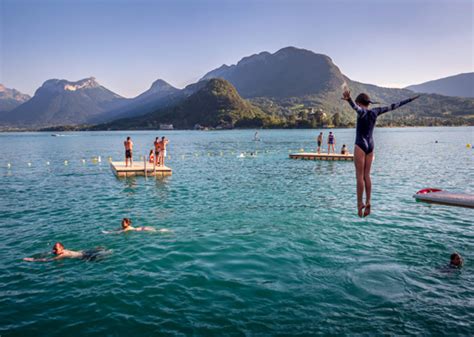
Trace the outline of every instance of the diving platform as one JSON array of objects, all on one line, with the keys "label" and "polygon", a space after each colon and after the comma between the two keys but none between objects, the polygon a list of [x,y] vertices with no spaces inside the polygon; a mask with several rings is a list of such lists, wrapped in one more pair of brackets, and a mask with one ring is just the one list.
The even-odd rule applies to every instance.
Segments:
[{"label": "diving platform", "polygon": [[125,162],[121,162],[110,162],[110,166],[112,170],[117,177],[143,176],[158,176],[156,177],[164,176],[168,176],[172,175],[172,169],[166,166],[156,166],[152,163],[144,162],[133,162],[133,166],[125,166]]},{"label": "diving platform", "polygon": [[289,158],[292,159],[314,160],[333,161],[353,161],[354,159],[354,155],[352,154],[338,154],[318,153],[306,152],[302,152],[300,153],[295,153],[289,154]]}]

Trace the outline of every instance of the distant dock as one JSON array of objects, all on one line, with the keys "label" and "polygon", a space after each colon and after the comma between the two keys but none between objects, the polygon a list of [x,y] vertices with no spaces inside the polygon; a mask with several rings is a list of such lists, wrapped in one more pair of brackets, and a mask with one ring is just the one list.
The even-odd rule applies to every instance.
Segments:
[{"label": "distant dock", "polygon": [[111,169],[117,177],[143,176],[168,176],[172,175],[172,169],[166,166],[155,166],[151,163],[138,162],[134,162],[132,166],[125,167],[125,162],[110,162]]},{"label": "distant dock", "polygon": [[307,152],[302,152],[300,153],[295,153],[289,154],[289,158],[292,159],[314,160],[333,161],[353,161],[354,159],[354,155],[352,154],[343,155],[341,154],[313,153]]}]

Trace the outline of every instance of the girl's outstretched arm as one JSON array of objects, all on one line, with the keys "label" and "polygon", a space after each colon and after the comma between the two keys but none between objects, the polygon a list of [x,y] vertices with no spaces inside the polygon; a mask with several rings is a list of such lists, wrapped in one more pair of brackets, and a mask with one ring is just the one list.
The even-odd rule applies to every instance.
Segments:
[{"label": "girl's outstretched arm", "polygon": [[356,104],[355,104],[350,95],[350,91],[346,90],[343,93],[343,95],[342,99],[347,101],[349,104],[357,113],[359,115],[363,114],[365,110],[360,107]]},{"label": "girl's outstretched arm", "polygon": [[389,106],[383,107],[379,107],[371,109],[373,111],[377,112],[377,115],[380,115],[389,111],[395,110],[396,109],[410,102],[411,102],[421,96],[419,95],[418,95],[411,98],[403,100],[397,103],[394,103]]}]

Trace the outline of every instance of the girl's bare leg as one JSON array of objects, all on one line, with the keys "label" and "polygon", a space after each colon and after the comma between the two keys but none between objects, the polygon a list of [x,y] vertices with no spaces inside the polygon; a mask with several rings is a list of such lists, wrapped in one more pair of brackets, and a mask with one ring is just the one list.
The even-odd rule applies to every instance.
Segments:
[{"label": "girl's bare leg", "polygon": [[374,152],[369,153],[371,154],[366,155],[365,159],[364,178],[365,183],[366,201],[366,205],[364,213],[364,217],[370,215],[371,207],[370,209],[371,203],[371,176],[370,178],[371,167],[374,157]]},{"label": "girl's bare leg", "polygon": [[363,214],[363,210],[365,206],[363,203],[363,198],[365,183],[364,179],[365,177],[364,173],[366,164],[366,156],[365,152],[356,145],[355,144],[354,156],[354,160],[356,172],[357,188],[357,204],[358,214],[361,218]]}]

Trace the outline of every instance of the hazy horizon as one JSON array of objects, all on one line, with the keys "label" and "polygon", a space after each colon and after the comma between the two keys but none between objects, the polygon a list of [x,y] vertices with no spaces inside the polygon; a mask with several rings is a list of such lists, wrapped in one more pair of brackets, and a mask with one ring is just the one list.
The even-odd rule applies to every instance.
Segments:
[{"label": "hazy horizon", "polygon": [[348,1],[217,1],[213,0],[193,1],[100,1],[84,0],[73,3],[59,0],[0,0],[0,52],[1,56],[0,83],[31,95],[46,79],[57,78],[75,81],[92,76],[102,85],[124,97],[133,97],[148,89],[153,82],[160,78],[179,88],[196,81],[209,71],[225,64],[235,64],[244,57],[266,51],[273,53],[282,48],[292,46],[328,55],[344,74],[356,81],[387,87],[403,87],[454,75],[473,71],[473,4],[470,0],[397,1],[377,2],[373,0],[366,0],[356,3]]}]

